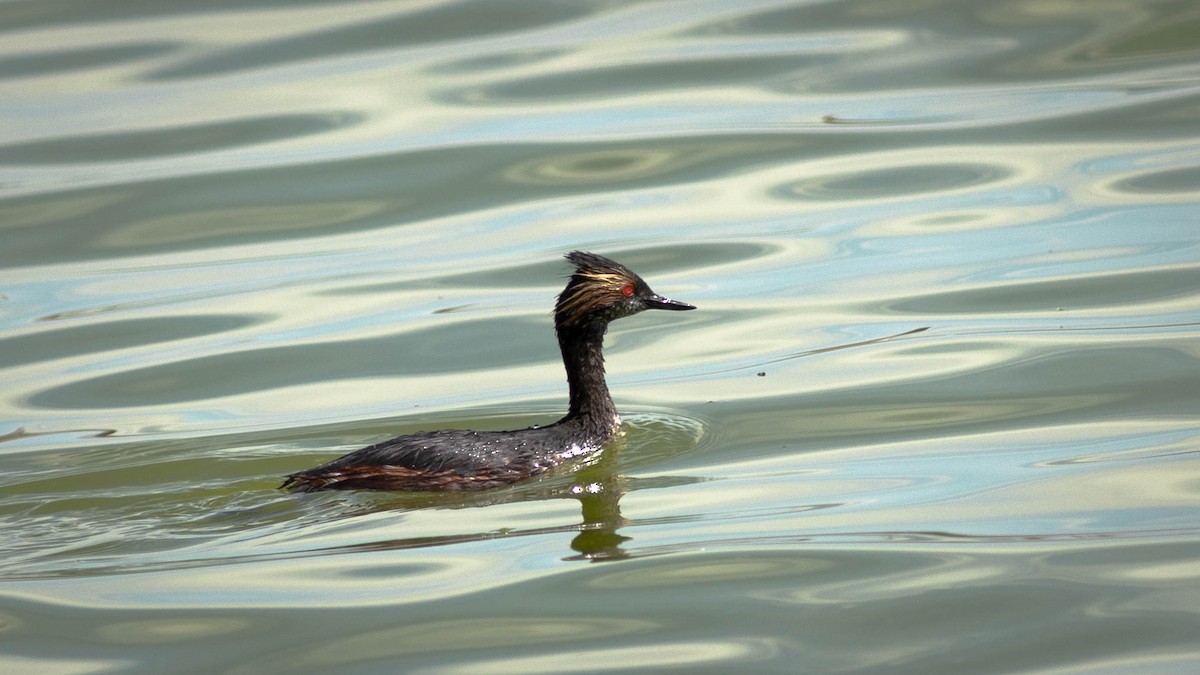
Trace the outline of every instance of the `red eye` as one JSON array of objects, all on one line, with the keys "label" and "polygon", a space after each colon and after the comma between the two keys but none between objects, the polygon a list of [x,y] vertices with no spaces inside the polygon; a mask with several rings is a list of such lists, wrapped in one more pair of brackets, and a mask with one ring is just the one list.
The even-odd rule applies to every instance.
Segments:
[{"label": "red eye", "polygon": [[631,297],[634,293],[634,288],[632,284],[627,284],[620,290],[624,297]]}]

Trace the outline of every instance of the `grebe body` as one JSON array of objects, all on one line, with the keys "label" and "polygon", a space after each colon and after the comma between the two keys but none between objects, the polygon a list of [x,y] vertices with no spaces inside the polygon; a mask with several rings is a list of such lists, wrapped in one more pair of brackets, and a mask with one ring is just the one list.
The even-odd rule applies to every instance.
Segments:
[{"label": "grebe body", "polygon": [[505,485],[538,475],[567,462],[595,453],[619,430],[621,420],[607,388],[602,350],[604,334],[610,321],[649,309],[690,310],[696,307],[655,294],[639,276],[621,264],[599,255],[577,251],[565,255],[575,270],[556,302],[554,316],[556,333],[567,376],[570,397],[567,415],[553,424],[512,431],[443,430],[406,435],[368,446],[316,467],[287,476],[281,487],[301,491],[329,489],[356,489],[434,491],[485,489]]}]

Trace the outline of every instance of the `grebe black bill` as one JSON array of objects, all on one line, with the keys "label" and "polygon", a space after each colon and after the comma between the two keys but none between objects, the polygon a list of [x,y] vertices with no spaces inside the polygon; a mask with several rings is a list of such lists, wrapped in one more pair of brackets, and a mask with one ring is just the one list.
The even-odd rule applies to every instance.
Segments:
[{"label": "grebe black bill", "polygon": [[328,489],[357,489],[425,491],[475,490],[507,485],[543,473],[566,462],[595,453],[618,431],[621,421],[606,384],[602,350],[604,334],[610,322],[648,309],[691,310],[696,307],[658,295],[636,273],[607,257],[575,250],[564,257],[576,268],[557,300],[554,312],[555,329],[569,384],[569,409],[565,417],[550,425],[511,431],[440,430],[401,436],[355,451],[314,468],[287,476],[281,487],[306,492]]}]

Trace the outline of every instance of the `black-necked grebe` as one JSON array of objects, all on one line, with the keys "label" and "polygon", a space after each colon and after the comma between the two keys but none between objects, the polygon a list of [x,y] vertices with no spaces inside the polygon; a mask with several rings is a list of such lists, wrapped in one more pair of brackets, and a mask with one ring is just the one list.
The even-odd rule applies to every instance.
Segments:
[{"label": "black-necked grebe", "polygon": [[622,265],[600,255],[577,251],[565,255],[576,270],[557,300],[554,314],[555,328],[569,383],[569,412],[555,424],[513,431],[441,430],[397,437],[353,452],[312,469],[289,475],[281,487],[305,491],[328,489],[358,489],[436,491],[482,489],[510,484],[543,473],[570,460],[594,453],[619,430],[620,418],[606,385],[602,351],[603,338],[610,321],[649,309],[690,310],[696,307],[657,295],[638,275]]}]

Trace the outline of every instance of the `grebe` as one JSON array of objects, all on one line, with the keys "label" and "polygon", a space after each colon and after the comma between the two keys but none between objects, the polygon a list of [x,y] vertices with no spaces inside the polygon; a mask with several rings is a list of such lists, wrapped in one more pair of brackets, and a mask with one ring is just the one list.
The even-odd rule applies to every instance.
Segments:
[{"label": "grebe", "polygon": [[619,429],[620,419],[606,384],[602,351],[603,338],[610,321],[649,309],[692,310],[694,306],[657,295],[637,274],[613,260],[591,253],[575,251],[564,256],[576,269],[558,298],[554,313],[555,328],[569,384],[569,409],[565,417],[551,425],[512,431],[443,430],[402,436],[354,451],[320,466],[287,476],[281,487],[307,492],[325,489],[357,489],[429,491],[473,490],[503,486],[543,473],[563,463],[597,452]]}]

